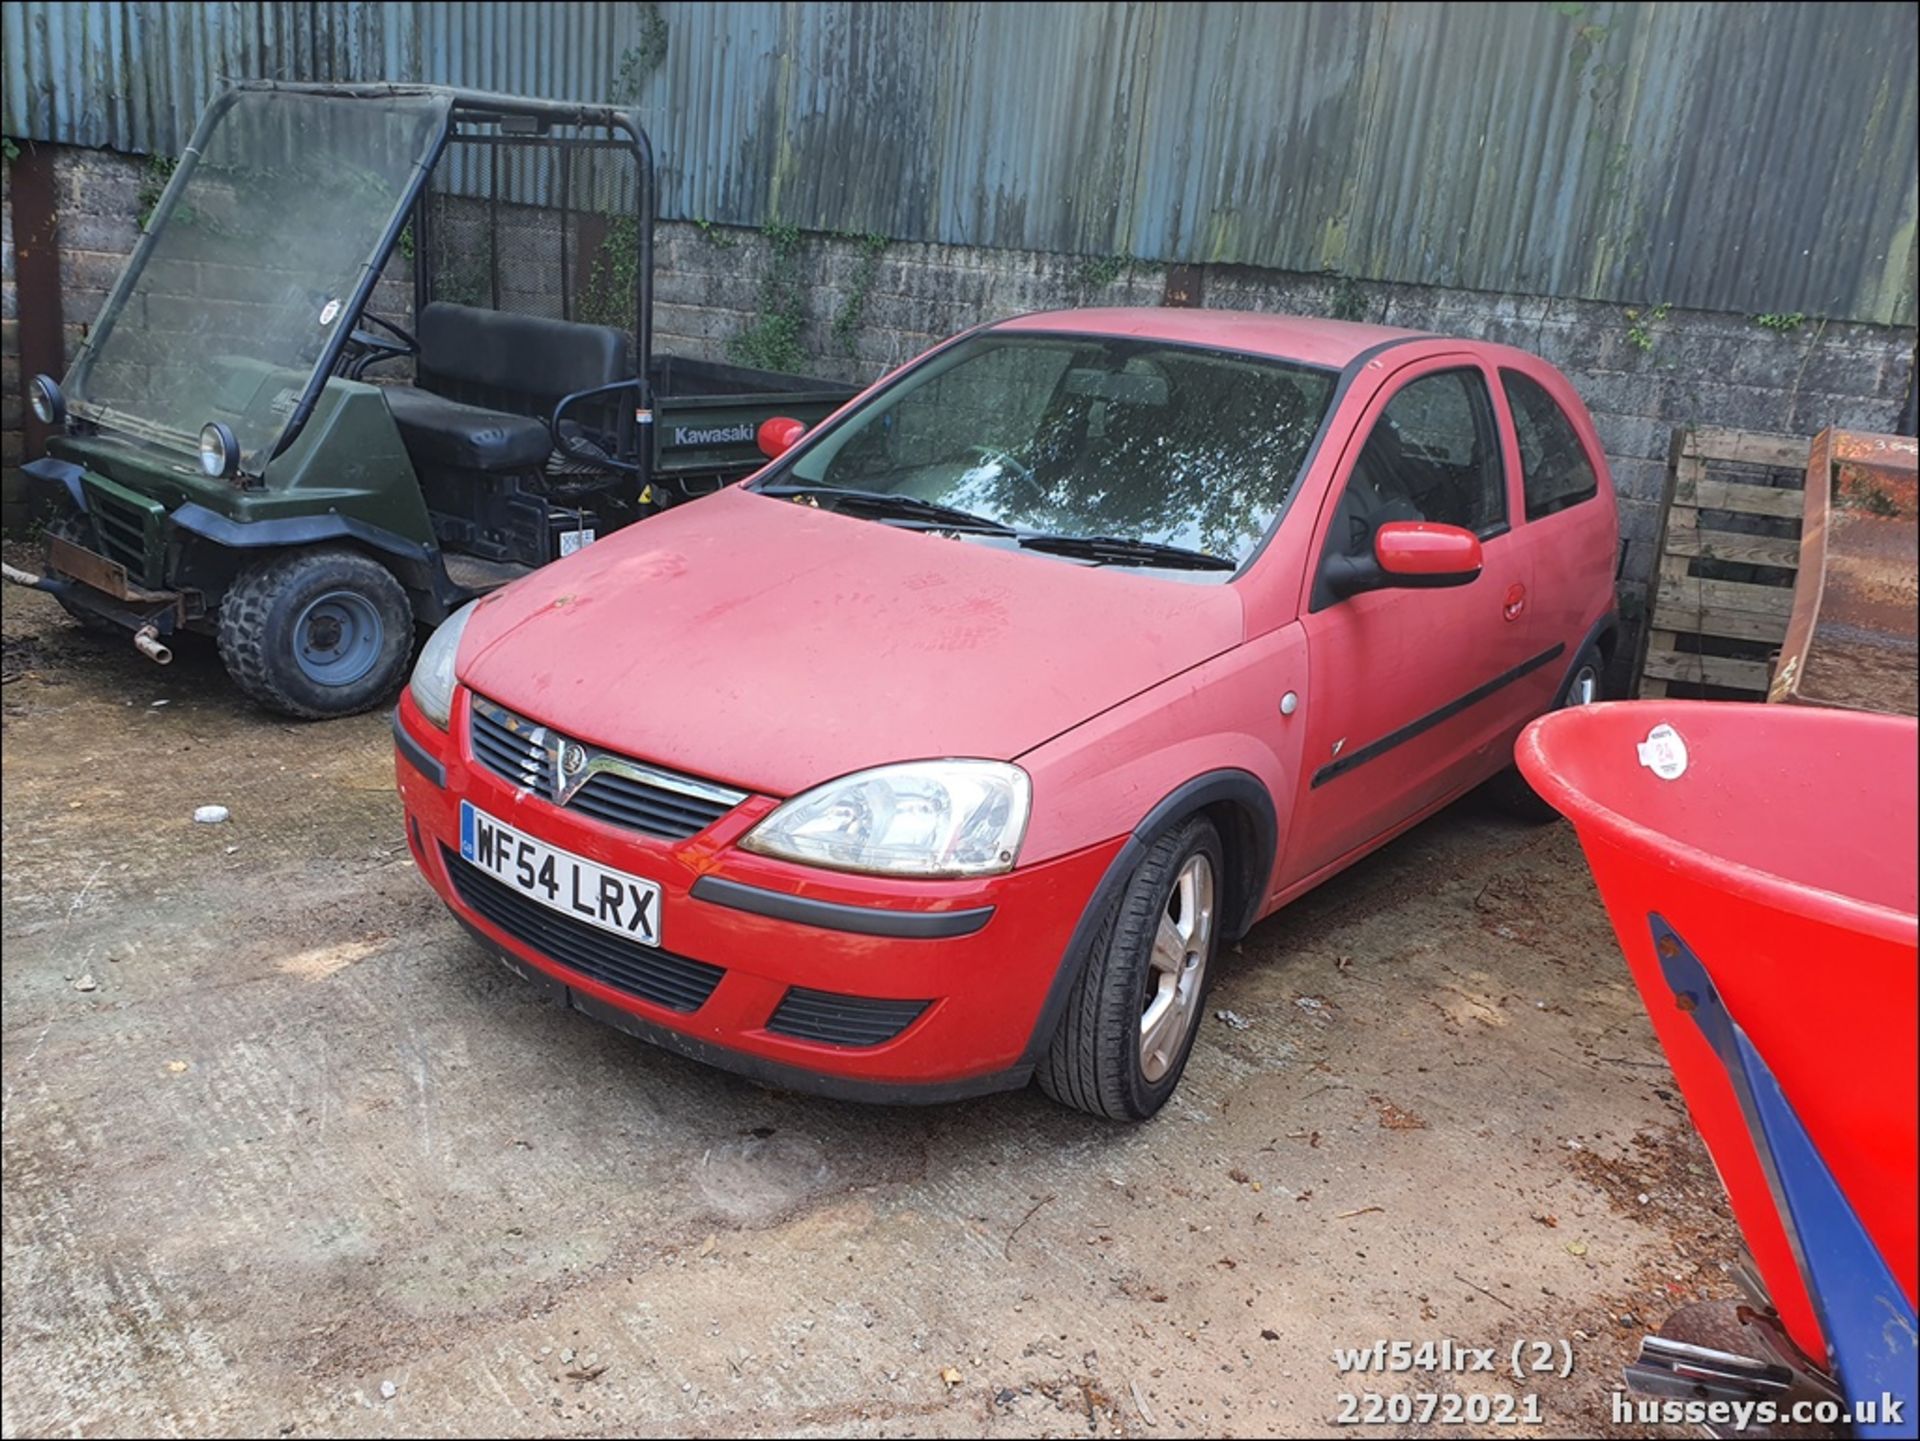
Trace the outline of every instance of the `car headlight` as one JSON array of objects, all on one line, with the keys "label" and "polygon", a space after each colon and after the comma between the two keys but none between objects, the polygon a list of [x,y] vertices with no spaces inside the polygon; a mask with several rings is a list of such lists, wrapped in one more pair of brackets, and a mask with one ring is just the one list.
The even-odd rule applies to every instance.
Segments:
[{"label": "car headlight", "polygon": [[437,627],[423,648],[411,676],[409,688],[416,705],[427,719],[443,730],[448,727],[452,700],[456,682],[455,663],[462,636],[477,602],[469,602],[451,615]]},{"label": "car headlight", "polygon": [[51,426],[63,423],[66,415],[65,401],[59,385],[53,378],[45,374],[37,374],[30,383],[29,402],[34,415],[42,424]]},{"label": "car headlight", "polygon": [[215,421],[205,425],[200,433],[198,447],[200,468],[210,478],[220,478],[232,475],[239,465],[240,457],[238,442],[231,428],[223,422]]},{"label": "car headlight", "polygon": [[880,874],[943,877],[987,875],[1009,871],[1015,863],[1028,820],[1031,787],[1027,774],[1014,765],[987,760],[941,760],[895,764],[864,771],[821,785],[779,806],[738,843],[746,850],[823,867]]}]

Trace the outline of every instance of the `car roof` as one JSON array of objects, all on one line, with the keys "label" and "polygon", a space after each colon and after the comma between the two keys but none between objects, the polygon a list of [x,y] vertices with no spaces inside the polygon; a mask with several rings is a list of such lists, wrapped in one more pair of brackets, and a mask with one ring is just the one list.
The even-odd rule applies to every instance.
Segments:
[{"label": "car roof", "polygon": [[1040,312],[998,322],[990,328],[998,332],[1047,331],[1133,337],[1238,351],[1342,370],[1363,352],[1391,339],[1434,338],[1416,330],[1292,315],[1204,308],[1118,307]]}]

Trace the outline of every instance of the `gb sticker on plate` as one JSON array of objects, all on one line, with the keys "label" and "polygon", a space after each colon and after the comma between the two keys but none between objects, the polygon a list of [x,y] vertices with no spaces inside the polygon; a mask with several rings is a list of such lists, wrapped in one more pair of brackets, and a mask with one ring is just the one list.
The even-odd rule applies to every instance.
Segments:
[{"label": "gb sticker on plate", "polygon": [[1663,722],[1655,726],[1648,734],[1646,740],[1637,744],[1637,751],[1640,764],[1650,769],[1660,778],[1667,781],[1678,779],[1685,773],[1689,762],[1687,746],[1682,736],[1669,724]]}]

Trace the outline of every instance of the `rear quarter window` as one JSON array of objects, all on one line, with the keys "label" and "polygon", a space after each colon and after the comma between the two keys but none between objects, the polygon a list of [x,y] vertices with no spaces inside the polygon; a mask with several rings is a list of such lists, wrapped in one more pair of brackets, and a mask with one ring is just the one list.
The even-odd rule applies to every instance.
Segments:
[{"label": "rear quarter window", "polygon": [[1526,519],[1538,519],[1593,498],[1599,489],[1596,471],[1571,420],[1544,387],[1518,371],[1501,370],[1502,382],[1514,419],[1522,467]]}]

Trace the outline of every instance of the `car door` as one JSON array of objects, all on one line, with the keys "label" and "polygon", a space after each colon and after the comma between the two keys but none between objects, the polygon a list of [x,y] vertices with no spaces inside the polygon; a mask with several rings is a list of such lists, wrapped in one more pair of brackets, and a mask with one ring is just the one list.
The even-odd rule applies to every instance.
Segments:
[{"label": "car door", "polygon": [[[1510,525],[1509,442],[1492,401],[1491,376],[1473,356],[1457,354],[1418,361],[1388,380],[1355,427],[1319,518],[1312,551],[1316,565],[1302,609],[1311,678],[1303,765],[1282,875],[1283,889],[1342,862],[1440,801],[1497,771],[1522,719],[1514,685],[1530,664],[1527,609],[1532,581],[1530,555]],[[1373,531],[1386,521],[1425,521],[1461,526],[1481,538],[1484,566],[1476,580],[1447,589],[1379,589],[1340,597],[1326,584],[1327,561],[1334,556],[1371,554]]]},{"label": "car door", "polygon": [[1561,664],[1551,665],[1527,680],[1535,712],[1551,706],[1593,622],[1612,606],[1619,531],[1613,489],[1604,458],[1577,396],[1563,378],[1538,361],[1522,361],[1535,367],[1533,374],[1502,361],[1496,398],[1514,432],[1513,465],[1518,482],[1513,511],[1519,536],[1532,558],[1534,583],[1526,615],[1535,651],[1560,643],[1566,648]]}]

